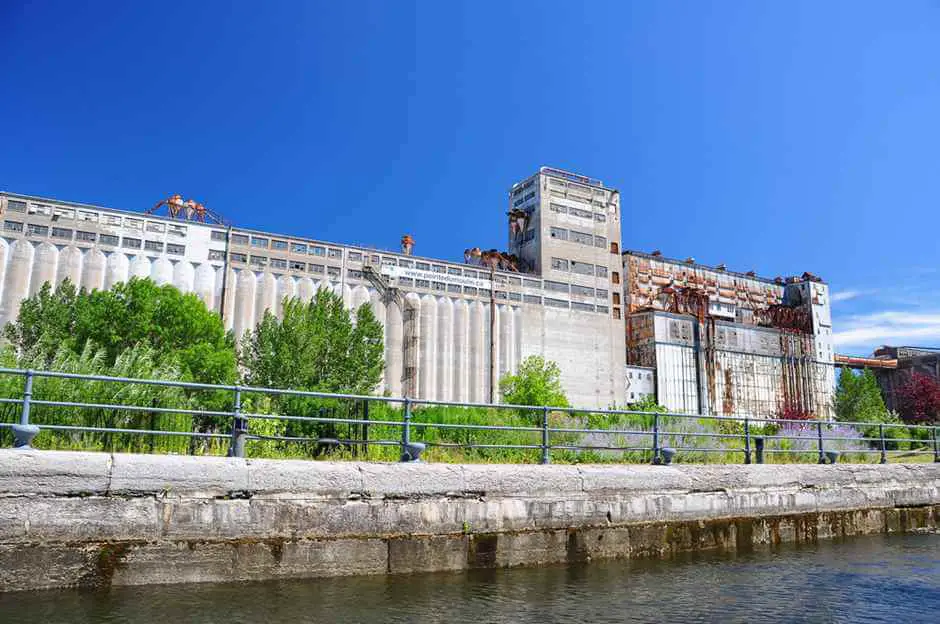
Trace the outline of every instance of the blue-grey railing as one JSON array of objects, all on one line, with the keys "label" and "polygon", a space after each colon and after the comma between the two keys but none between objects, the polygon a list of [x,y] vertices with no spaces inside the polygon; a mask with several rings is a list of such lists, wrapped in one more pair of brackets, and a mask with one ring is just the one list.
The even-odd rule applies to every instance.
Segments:
[{"label": "blue-grey railing", "polygon": [[[48,371],[0,368],[0,375],[23,377],[22,395],[0,397],[0,405],[19,405],[17,422],[0,422],[0,429],[11,429],[16,448],[30,448],[34,438],[43,431],[79,432],[157,436],[180,436],[197,439],[228,440],[228,455],[245,457],[248,442],[263,440],[290,442],[314,442],[329,446],[399,446],[401,461],[416,461],[427,445],[471,449],[509,449],[537,451],[540,463],[550,464],[553,451],[618,453],[641,452],[653,464],[666,464],[700,453],[740,453],[744,463],[763,463],[766,455],[783,454],[814,456],[818,463],[835,463],[842,453],[876,456],[879,463],[886,463],[891,453],[901,457],[932,454],[934,462],[940,462],[940,426],[857,422],[853,423],[653,412],[428,400],[234,385],[220,385],[164,380],[126,378]],[[76,381],[171,387],[189,391],[231,392],[232,409],[222,411],[181,407],[49,400],[33,394],[36,378],[55,378]],[[229,433],[79,425],[31,422],[31,409],[37,406],[218,417],[230,422]],[[378,419],[316,415],[251,413],[244,411],[243,397],[248,394],[301,397],[394,405],[401,409],[401,419]],[[253,420],[272,420],[368,426],[382,425],[400,429],[400,440],[363,439],[253,434],[249,423]],[[445,422],[423,422],[415,419],[415,409],[424,406],[510,410],[533,415],[531,426]],[[420,433],[430,428],[475,431],[513,431],[533,434],[532,444],[420,441]],[[577,418],[589,415],[599,416],[613,423],[625,416],[648,421],[647,428],[584,427]],[[679,423],[694,421],[741,426],[742,432],[696,431],[675,427]],[[753,429],[771,423],[781,428],[774,434],[755,434]],[[887,446],[905,442],[913,447],[907,451],[891,450]],[[708,439],[708,446],[682,444],[682,440]],[[906,432],[906,437],[887,435],[885,427]],[[601,436],[621,443],[594,443],[590,438]],[[865,445],[842,451],[839,447],[841,442]],[[866,430],[877,429],[878,436],[850,435]],[[802,443],[802,447],[785,448],[784,441]],[[568,418],[553,426],[552,415]],[[728,443],[732,446],[714,446],[715,441]],[[632,437],[632,444],[623,443],[624,436]],[[572,440],[565,436],[581,436]]]}]

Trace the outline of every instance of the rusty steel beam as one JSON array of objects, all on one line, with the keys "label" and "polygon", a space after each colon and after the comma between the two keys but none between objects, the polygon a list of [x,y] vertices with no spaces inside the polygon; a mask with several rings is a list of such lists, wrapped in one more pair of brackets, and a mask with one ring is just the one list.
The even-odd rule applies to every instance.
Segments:
[{"label": "rusty steel beam", "polygon": [[834,354],[834,360],[835,364],[857,369],[873,368],[892,369],[896,369],[898,365],[897,359],[885,359],[866,357],[858,357],[839,354]]}]

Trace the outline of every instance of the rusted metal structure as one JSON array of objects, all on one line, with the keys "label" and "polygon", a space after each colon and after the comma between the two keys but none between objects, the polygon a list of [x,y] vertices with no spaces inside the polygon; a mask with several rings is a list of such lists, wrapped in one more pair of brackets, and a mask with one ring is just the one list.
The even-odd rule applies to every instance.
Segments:
[{"label": "rusted metal structure", "polygon": [[647,253],[628,251],[623,253],[627,364],[655,368],[658,401],[672,410],[713,414],[773,417],[784,412],[802,412],[825,418],[830,416],[833,381],[831,334],[827,286],[816,276],[808,273],[785,280],[760,278],[753,272],[741,273],[729,271],[724,265],[713,267],[698,264],[691,258],[681,260],[666,258],[659,252]]},{"label": "rusted metal structure", "polygon": [[[875,350],[871,358],[852,358],[856,360],[866,360],[874,363],[869,367],[873,371],[881,389],[887,409],[898,410],[897,389],[908,380],[913,372],[921,373],[940,381],[940,348],[903,346],[897,347],[884,345]],[[837,356],[837,361],[844,360],[846,356]],[[878,366],[875,362],[883,364]]]}]

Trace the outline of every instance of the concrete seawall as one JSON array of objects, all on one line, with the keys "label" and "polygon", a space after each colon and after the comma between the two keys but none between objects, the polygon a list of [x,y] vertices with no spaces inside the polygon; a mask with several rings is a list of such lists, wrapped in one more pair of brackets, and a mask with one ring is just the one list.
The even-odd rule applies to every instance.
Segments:
[{"label": "concrete seawall", "polygon": [[599,558],[661,556],[697,549],[748,549],[757,545],[809,541],[836,536],[913,530],[940,526],[940,464],[885,465],[619,466],[561,466],[344,463],[65,452],[0,450],[0,590],[380,574],[585,561]]}]

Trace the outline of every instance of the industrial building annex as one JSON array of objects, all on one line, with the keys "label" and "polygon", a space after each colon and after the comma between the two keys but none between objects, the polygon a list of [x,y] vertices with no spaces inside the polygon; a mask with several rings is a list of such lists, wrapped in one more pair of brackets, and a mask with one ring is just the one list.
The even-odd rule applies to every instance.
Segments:
[{"label": "industrial building annex", "polygon": [[68,279],[86,289],[105,289],[132,276],[148,277],[198,295],[237,335],[251,329],[267,309],[277,314],[285,297],[311,298],[317,288],[332,288],[353,308],[369,301],[386,331],[386,367],[380,391],[396,396],[481,402],[498,400],[498,379],[535,353],[558,363],[569,399],[574,406],[593,408],[624,406],[654,392],[659,402],[674,411],[765,417],[796,409],[828,418],[834,381],[828,287],[813,275],[771,280],[648,253],[621,251],[621,208],[619,192],[591,178],[547,167],[511,187],[508,200],[508,253],[467,249],[462,263],[414,256],[412,238],[404,236],[400,253],[230,227],[199,204],[174,196],[163,202],[167,214],[130,212],[10,193],[0,193],[3,236],[0,245],[0,324],[16,318],[22,300],[47,283]]}]

